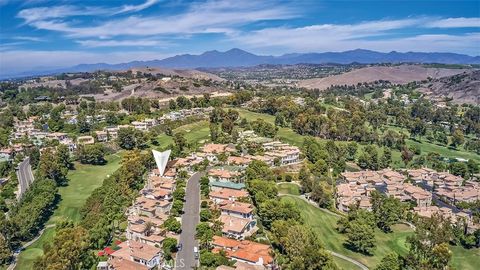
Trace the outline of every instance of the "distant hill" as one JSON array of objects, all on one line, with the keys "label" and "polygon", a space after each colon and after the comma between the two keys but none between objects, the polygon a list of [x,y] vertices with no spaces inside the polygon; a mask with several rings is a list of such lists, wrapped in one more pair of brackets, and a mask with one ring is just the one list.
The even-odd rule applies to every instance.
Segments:
[{"label": "distant hill", "polygon": [[196,68],[236,67],[247,66],[253,66],[263,64],[291,64],[308,63],[312,64],[335,63],[341,64],[358,63],[370,64],[381,63],[431,63],[454,64],[480,64],[480,56],[470,56],[461,54],[449,53],[436,53],[410,52],[402,53],[393,51],[386,53],[360,49],[341,52],[307,53],[299,53],[287,54],[280,56],[270,56],[256,55],[237,48],[222,52],[214,50],[205,52],[199,55],[184,54],[171,57],[160,60],[142,61],[138,61],[116,64],[97,63],[95,64],[83,64],[67,68],[38,70],[14,74],[1,74],[0,77],[12,77],[29,76],[45,74],[54,74],[64,72],[83,72],[97,70],[122,70],[137,67],[146,67],[185,68],[189,69]]},{"label": "distant hill", "polygon": [[426,80],[428,77],[433,78],[438,78],[455,75],[469,70],[466,69],[453,69],[439,68],[425,67],[421,65],[400,65],[396,66],[375,66],[356,69],[352,71],[337,75],[330,76],[322,78],[318,78],[302,80],[298,82],[298,87],[315,88],[323,90],[333,85],[354,85],[358,83],[371,82],[378,80],[387,80],[396,84],[404,84],[409,82]]},{"label": "distant hill", "polygon": [[480,104],[480,70],[474,70],[460,73],[456,75],[439,78],[426,83],[418,90],[433,98],[442,99],[445,97],[451,98],[453,102],[458,103]]}]

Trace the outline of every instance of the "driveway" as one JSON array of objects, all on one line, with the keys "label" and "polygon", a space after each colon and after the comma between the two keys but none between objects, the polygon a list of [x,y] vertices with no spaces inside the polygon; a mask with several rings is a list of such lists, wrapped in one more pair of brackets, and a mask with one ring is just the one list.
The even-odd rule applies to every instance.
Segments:
[{"label": "driveway", "polygon": [[195,259],[195,255],[193,250],[195,246],[198,246],[198,241],[195,239],[196,227],[199,222],[200,202],[200,187],[199,180],[205,173],[196,173],[187,181],[186,194],[186,201],[184,205],[184,213],[182,216],[182,231],[180,235],[179,243],[182,244],[182,249],[177,253],[175,270],[192,269],[198,265],[198,261]]}]

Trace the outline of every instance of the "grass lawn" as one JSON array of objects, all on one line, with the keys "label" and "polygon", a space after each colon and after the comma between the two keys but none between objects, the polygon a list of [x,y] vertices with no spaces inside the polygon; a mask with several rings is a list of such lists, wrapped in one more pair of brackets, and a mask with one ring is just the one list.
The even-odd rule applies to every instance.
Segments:
[{"label": "grass lawn", "polygon": [[[63,218],[69,219],[75,222],[80,221],[80,215],[79,211],[95,188],[100,186],[106,176],[111,174],[119,168],[121,159],[120,155],[115,154],[107,157],[108,162],[105,166],[84,165],[76,163],[75,170],[69,171],[68,176],[69,181],[68,186],[59,187],[59,194],[61,198],[57,208],[46,224],[51,224]],[[52,240],[55,232],[55,228],[48,228],[40,238],[20,254],[18,263],[16,269],[32,269],[34,260],[43,254],[42,245]]]},{"label": "grass lawn", "polygon": [[[319,234],[319,238],[323,245],[328,249],[350,257],[364,264],[370,268],[374,268],[379,263],[382,258],[390,252],[394,251],[401,255],[405,255],[408,251],[406,244],[406,240],[407,236],[411,235],[413,231],[407,225],[399,224],[393,226],[393,232],[388,234],[383,233],[379,229],[375,232],[377,247],[373,256],[367,256],[356,253],[345,248],[342,244],[344,241],[345,237],[336,231],[336,223],[339,218],[326,212],[320,210],[299,198],[290,197],[282,197],[282,200],[292,201],[301,212],[302,216],[307,224],[315,231]],[[458,246],[450,246],[453,253],[451,265],[456,269],[469,270],[480,269],[480,249],[472,249],[468,250]]]},{"label": "grass lawn", "polygon": [[300,193],[299,186],[295,184],[291,183],[282,183],[277,185],[278,191],[281,194],[287,194],[296,195],[300,195]]},{"label": "grass lawn", "polygon": [[107,164],[102,166],[84,165],[77,163],[75,165],[75,170],[69,171],[68,177],[69,181],[68,186],[62,187],[59,188],[59,193],[61,197],[61,200],[48,223],[55,223],[60,218],[68,218],[75,222],[80,221],[80,215],[79,210],[93,191],[101,185],[105,177],[111,174],[119,168],[121,159],[120,155],[111,155],[107,157]]},{"label": "grass lawn", "polygon": [[44,231],[42,236],[35,242],[25,250],[21,252],[20,256],[18,257],[18,261],[15,269],[21,270],[26,269],[33,269],[34,261],[39,257],[43,255],[43,246],[44,244],[52,241],[55,233],[55,228],[49,228]]},{"label": "grass lawn", "polygon": [[449,246],[453,253],[451,265],[456,269],[467,270],[476,270],[480,269],[480,248],[472,249],[466,249],[460,246]]},{"label": "grass lawn", "polygon": [[[209,122],[207,121],[200,121],[198,122],[184,125],[174,129],[174,133],[181,131],[185,133],[185,137],[189,143],[200,144],[205,141],[209,140],[210,135]],[[157,137],[157,139],[160,145],[159,147],[153,147],[156,148],[162,149],[171,144],[173,144],[173,137],[165,134],[162,134]]]},{"label": "grass lawn", "polygon": [[210,135],[209,122],[207,121],[200,121],[198,122],[189,124],[181,126],[175,129],[174,132],[178,132],[181,131],[185,132],[185,137],[189,143],[202,143],[202,141],[208,140]]},{"label": "grass lawn", "polygon": [[395,225],[393,229],[394,233],[386,234],[378,230],[376,233],[377,248],[374,253],[374,256],[366,256],[349,250],[344,247],[343,244],[345,237],[336,231],[336,224],[339,217],[320,210],[299,198],[291,197],[282,197],[282,200],[286,200],[294,203],[300,211],[307,225],[311,227],[314,231],[318,233],[320,240],[325,248],[352,258],[364,264],[370,268],[373,268],[380,262],[381,258],[390,252],[395,251],[401,254],[405,254],[408,250],[405,244],[406,237],[413,232],[405,225]]}]

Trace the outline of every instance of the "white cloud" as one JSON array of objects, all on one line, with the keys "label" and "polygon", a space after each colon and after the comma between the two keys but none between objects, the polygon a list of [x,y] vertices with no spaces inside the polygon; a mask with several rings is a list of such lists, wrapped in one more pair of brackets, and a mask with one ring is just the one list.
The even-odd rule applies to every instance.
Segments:
[{"label": "white cloud", "polygon": [[52,19],[61,19],[76,16],[113,15],[122,13],[133,12],[137,12],[145,9],[157,3],[159,0],[149,0],[139,5],[125,5],[113,8],[109,8],[98,6],[86,6],[86,7],[70,5],[64,5],[44,7],[35,7],[21,10],[17,15],[17,17],[21,18],[28,24],[35,22],[45,22]]},{"label": "white cloud", "polygon": [[476,33],[452,35],[442,34],[431,35],[427,34],[399,38],[391,34],[397,31],[410,28],[421,28],[432,20],[428,18],[413,18],[415,19],[370,21],[356,24],[340,25],[326,24],[292,28],[285,27],[267,28],[255,31],[238,33],[230,37],[233,42],[242,44],[248,48],[263,51],[273,50],[303,52],[322,51],[340,51],[361,48],[383,51],[390,51],[394,50],[403,51],[444,51],[468,53],[476,55],[480,54],[478,47],[480,34]]},{"label": "white cloud", "polygon": [[164,41],[147,39],[135,39],[133,40],[79,40],[76,42],[85,47],[153,47],[151,46],[160,47],[165,47],[170,43]]},{"label": "white cloud", "polygon": [[[185,13],[167,16],[166,15],[142,17],[138,16],[131,16],[124,18],[109,20],[93,26],[75,26],[73,22],[62,18],[73,16],[79,16],[83,11],[85,15],[100,14],[107,11],[100,8],[81,9],[77,7],[65,6],[56,7],[50,14],[44,14],[45,10],[38,8],[21,11],[18,16],[24,19],[26,23],[38,29],[62,32],[72,37],[111,37],[124,35],[137,36],[144,36],[166,34],[224,33],[231,33],[235,27],[258,21],[290,18],[294,17],[294,9],[279,5],[274,6],[267,2],[258,1],[238,2],[231,0],[211,1],[201,4],[192,4]],[[150,4],[151,0],[145,3]]]},{"label": "white cloud", "polygon": [[158,2],[158,0],[148,0],[144,3],[139,5],[126,5],[122,6],[120,10],[117,12],[116,13],[135,12],[137,12],[145,9],[150,7]]},{"label": "white cloud", "polygon": [[425,27],[438,28],[472,28],[476,27],[476,28],[480,27],[480,18],[476,17],[477,18],[468,18],[460,17],[458,18],[451,18],[441,19],[430,22],[425,25]]},{"label": "white cloud", "polygon": [[13,39],[20,40],[36,42],[42,42],[46,40],[44,39],[39,37],[29,36],[14,36]]}]

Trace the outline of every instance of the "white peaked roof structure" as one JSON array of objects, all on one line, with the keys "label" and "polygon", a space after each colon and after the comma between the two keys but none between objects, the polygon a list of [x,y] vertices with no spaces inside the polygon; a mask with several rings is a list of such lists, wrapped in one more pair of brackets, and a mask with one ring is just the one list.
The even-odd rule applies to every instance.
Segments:
[{"label": "white peaked roof structure", "polygon": [[153,155],[158,169],[159,171],[160,176],[163,176],[167,163],[168,162],[171,151],[172,150],[167,150],[163,152],[155,151],[157,150],[152,150]]}]

